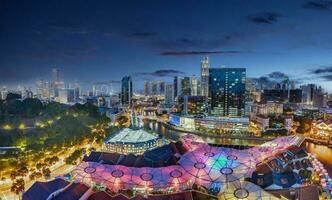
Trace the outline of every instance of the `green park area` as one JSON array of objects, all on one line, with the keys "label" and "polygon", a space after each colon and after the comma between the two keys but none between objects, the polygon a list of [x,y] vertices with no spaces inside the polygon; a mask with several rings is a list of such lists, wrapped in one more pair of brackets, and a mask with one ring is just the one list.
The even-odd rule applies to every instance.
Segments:
[{"label": "green park area", "polygon": [[0,181],[10,180],[12,184],[11,190],[17,194],[24,190],[24,184],[27,180],[32,181],[42,179],[47,179],[51,174],[55,166],[74,165],[82,158],[84,153],[101,147],[102,141],[111,133],[118,129],[115,127],[109,127],[109,119],[103,114],[101,114],[96,106],[89,104],[76,104],[72,106],[64,105],[56,102],[44,103],[37,99],[29,98],[21,100],[14,94],[9,94],[6,100],[0,102]]}]

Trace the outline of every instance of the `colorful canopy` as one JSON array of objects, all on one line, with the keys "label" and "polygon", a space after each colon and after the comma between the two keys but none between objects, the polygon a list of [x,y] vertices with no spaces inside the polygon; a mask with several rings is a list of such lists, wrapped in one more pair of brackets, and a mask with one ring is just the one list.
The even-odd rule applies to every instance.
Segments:
[{"label": "colorful canopy", "polygon": [[196,136],[190,135],[186,135],[182,138],[184,145],[188,151],[180,159],[177,165],[158,168],[152,168],[144,167],[140,168],[117,165],[109,165],[92,162],[81,162],[72,173],[73,177],[78,181],[90,185],[102,185],[115,192],[120,190],[137,188],[143,190],[165,190],[182,191],[192,187],[193,183],[209,188],[218,186],[224,193],[226,199],[234,199],[246,196],[250,197],[266,195],[261,188],[251,183],[243,182],[243,178],[250,177],[255,168],[258,163],[262,162],[265,158],[284,150],[288,147],[296,144],[297,140],[296,136],[283,137],[253,148],[246,150],[238,150],[230,148],[209,146]]}]

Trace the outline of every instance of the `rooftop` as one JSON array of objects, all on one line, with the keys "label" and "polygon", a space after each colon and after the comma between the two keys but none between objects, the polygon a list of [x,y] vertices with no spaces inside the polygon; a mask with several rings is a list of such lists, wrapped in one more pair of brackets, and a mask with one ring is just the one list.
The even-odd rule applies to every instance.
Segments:
[{"label": "rooftop", "polygon": [[135,130],[133,129],[125,128],[123,129],[115,135],[107,140],[106,143],[120,143],[118,142],[125,143],[132,143],[143,142],[153,140],[158,138],[158,135],[156,135],[152,133],[150,133],[142,129]]}]

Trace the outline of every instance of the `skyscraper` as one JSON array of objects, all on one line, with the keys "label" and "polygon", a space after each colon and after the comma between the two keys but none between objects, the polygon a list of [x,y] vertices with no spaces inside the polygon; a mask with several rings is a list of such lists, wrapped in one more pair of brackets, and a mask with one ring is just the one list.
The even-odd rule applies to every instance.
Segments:
[{"label": "skyscraper", "polygon": [[150,95],[151,88],[150,83],[149,81],[145,81],[144,86],[144,93],[146,96]]},{"label": "skyscraper", "polygon": [[159,83],[159,94],[162,95],[165,93],[165,82],[161,81]]},{"label": "skyscraper", "polygon": [[171,84],[166,84],[165,95],[165,104],[170,105],[172,105],[174,102],[174,98],[173,85]]},{"label": "skyscraper", "polygon": [[52,83],[54,87],[58,82],[60,82],[60,70],[59,69],[55,69],[55,67],[52,71]]},{"label": "skyscraper", "polygon": [[121,83],[121,102],[123,106],[131,106],[131,102],[133,94],[132,81],[131,76],[126,76],[122,78]]},{"label": "skyscraper", "polygon": [[246,68],[210,68],[209,71],[209,100],[211,112],[212,115],[221,116],[237,117],[244,116],[245,102],[245,90]]},{"label": "skyscraper", "polygon": [[191,90],[190,77],[184,77],[181,81],[182,95],[185,96],[190,96],[191,94]]},{"label": "skyscraper", "polygon": [[36,84],[36,94],[37,98],[41,98],[43,97],[44,85],[44,81],[41,79],[37,81]]},{"label": "skyscraper", "polygon": [[173,82],[173,88],[174,88],[173,90],[174,94],[174,98],[176,98],[182,94],[181,78],[177,76],[175,76]]},{"label": "skyscraper", "polygon": [[201,63],[201,95],[207,97],[208,97],[209,93],[209,67],[210,67],[209,63],[209,59],[206,55],[206,57],[204,57]]},{"label": "skyscraper", "polygon": [[75,90],[70,88],[62,88],[64,89],[59,89],[59,94],[58,101],[61,103],[66,104],[70,103],[74,103],[75,97]]},{"label": "skyscraper", "polygon": [[158,82],[154,81],[152,82],[152,86],[151,86],[152,88],[151,92],[152,90],[152,95],[157,95],[158,93]]},{"label": "skyscraper", "polygon": [[191,96],[197,96],[199,95],[198,90],[198,80],[196,76],[192,76],[191,78],[190,76],[190,84],[191,92]]}]

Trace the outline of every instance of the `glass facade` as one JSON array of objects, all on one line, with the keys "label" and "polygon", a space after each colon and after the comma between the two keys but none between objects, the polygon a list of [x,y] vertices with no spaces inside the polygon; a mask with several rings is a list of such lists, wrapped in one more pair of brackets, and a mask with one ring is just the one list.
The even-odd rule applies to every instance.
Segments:
[{"label": "glass facade", "polygon": [[233,117],[244,116],[245,104],[245,92],[246,68],[210,68],[209,73],[209,94],[210,114],[217,116],[226,116]]},{"label": "glass facade", "polygon": [[126,76],[122,78],[121,83],[121,101],[122,105],[131,105],[131,101],[133,94],[132,84],[132,80],[130,76]]}]

